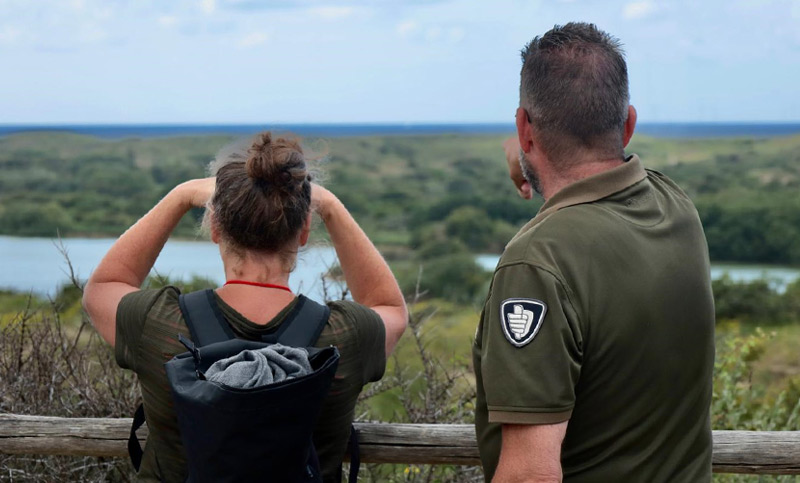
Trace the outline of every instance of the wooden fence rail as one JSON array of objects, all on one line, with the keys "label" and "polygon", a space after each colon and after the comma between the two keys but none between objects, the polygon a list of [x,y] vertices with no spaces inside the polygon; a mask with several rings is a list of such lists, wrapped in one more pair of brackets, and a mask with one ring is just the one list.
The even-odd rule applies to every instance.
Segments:
[{"label": "wooden fence rail", "polygon": [[[125,456],[131,419],[91,418],[69,418],[0,414],[0,454],[96,456]],[[360,444],[362,461],[369,463],[436,464],[479,465],[473,425],[356,423]],[[800,474],[800,431],[713,431],[713,470],[720,473],[782,474]],[[146,427],[139,432],[141,438],[146,437]]]}]

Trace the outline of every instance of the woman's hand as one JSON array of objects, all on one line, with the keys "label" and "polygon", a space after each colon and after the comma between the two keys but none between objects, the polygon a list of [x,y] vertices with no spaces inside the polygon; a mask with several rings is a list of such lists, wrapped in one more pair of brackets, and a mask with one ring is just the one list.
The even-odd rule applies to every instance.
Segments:
[{"label": "woman's hand", "polygon": [[311,207],[320,217],[324,219],[330,206],[332,201],[336,200],[335,195],[325,188],[315,183],[311,183]]},{"label": "woman's hand", "polygon": [[184,200],[193,207],[205,208],[207,204],[213,196],[215,189],[216,177],[208,177],[210,178],[195,179],[187,181],[177,186],[176,190],[180,192]]}]

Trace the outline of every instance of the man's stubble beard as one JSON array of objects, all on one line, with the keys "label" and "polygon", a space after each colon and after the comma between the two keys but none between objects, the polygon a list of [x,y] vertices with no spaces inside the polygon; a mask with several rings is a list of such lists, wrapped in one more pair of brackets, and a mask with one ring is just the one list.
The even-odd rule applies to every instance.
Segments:
[{"label": "man's stubble beard", "polygon": [[520,147],[519,155],[519,159],[522,175],[534,191],[541,196],[542,194],[541,183],[538,174],[533,166],[526,157],[524,152]]}]

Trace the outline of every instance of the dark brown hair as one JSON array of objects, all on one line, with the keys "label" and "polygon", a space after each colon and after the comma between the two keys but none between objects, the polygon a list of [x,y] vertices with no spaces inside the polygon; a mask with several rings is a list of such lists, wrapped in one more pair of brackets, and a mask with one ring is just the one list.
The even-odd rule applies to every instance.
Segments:
[{"label": "dark brown hair", "polygon": [[291,137],[279,137],[273,140],[271,132],[265,132],[256,136],[251,146],[244,152],[221,153],[211,167],[212,175],[216,175],[216,187],[211,203],[213,222],[223,238],[232,244],[232,248],[265,252],[277,252],[283,250],[297,237],[309,214],[311,199],[311,178],[299,139]]},{"label": "dark brown hair", "polygon": [[526,109],[534,126],[540,131],[542,148],[552,159],[568,158],[575,146],[600,150],[609,155],[623,158],[622,133],[627,114],[629,98],[627,69],[621,44],[618,40],[599,29],[593,24],[575,22],[557,26],[540,37],[534,38],[522,51],[523,62],[520,87],[520,106]]}]

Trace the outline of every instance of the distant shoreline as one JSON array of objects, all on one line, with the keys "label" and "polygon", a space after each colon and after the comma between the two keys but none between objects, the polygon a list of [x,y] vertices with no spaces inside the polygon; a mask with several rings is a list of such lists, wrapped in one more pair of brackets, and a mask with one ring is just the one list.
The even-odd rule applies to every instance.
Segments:
[{"label": "distant shoreline", "polygon": [[[422,135],[505,135],[514,132],[514,125],[509,123],[417,124],[264,124],[40,124],[0,124],[0,137],[13,134],[35,132],[66,132],[87,135],[105,139],[149,138],[216,135],[245,136],[267,129],[292,132],[299,135],[321,137],[399,136]],[[764,138],[800,134],[800,122],[783,123],[649,123],[643,122],[637,126],[637,133],[658,138],[685,139],[747,137]]]}]

